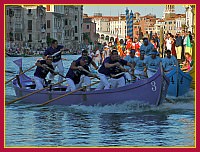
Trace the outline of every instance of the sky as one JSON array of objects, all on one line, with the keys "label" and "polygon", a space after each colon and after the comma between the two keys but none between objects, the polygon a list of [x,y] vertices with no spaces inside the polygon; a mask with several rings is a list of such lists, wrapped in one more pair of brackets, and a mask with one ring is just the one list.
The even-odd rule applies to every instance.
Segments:
[{"label": "sky", "polygon": [[[125,11],[127,7],[128,9],[133,11],[134,14],[134,12],[138,12],[142,15],[140,16],[146,15],[150,13],[154,15],[159,18],[162,18],[165,7],[166,6],[162,4],[158,5],[129,5],[131,4],[127,5],[126,4],[122,6],[118,5],[113,5],[115,6],[109,5],[99,5],[98,3],[98,6],[94,5],[83,5],[83,10],[84,14],[88,14],[90,16],[94,15],[94,13],[102,13],[103,16],[118,16],[118,14],[125,14]],[[175,13],[178,14],[184,14],[185,12],[185,7],[184,9],[183,5],[175,5]]]}]

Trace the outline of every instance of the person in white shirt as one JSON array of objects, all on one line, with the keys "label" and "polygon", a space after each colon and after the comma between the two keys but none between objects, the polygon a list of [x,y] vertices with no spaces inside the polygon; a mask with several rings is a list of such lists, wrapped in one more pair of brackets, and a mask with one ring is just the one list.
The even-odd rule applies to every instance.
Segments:
[{"label": "person in white shirt", "polygon": [[166,48],[167,50],[171,50],[172,48],[172,42],[171,33],[168,33],[167,36],[166,41],[165,39],[166,44]]},{"label": "person in white shirt", "polygon": [[102,64],[104,60],[104,59],[110,56],[111,52],[109,47],[108,46],[104,46],[103,50],[104,48],[103,52],[102,57]]},{"label": "person in white shirt", "polygon": [[96,64],[98,67],[101,63],[101,57],[100,50],[97,48],[93,57],[93,60]]}]

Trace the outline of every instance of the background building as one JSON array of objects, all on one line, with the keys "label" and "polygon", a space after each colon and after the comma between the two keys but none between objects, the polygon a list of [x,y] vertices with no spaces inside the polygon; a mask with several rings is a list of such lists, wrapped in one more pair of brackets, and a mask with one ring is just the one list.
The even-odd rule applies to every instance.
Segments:
[{"label": "background building", "polygon": [[40,47],[45,47],[46,42],[45,23],[46,19],[46,15],[45,8],[42,6],[30,6],[32,5],[25,6],[27,5],[21,6],[16,5],[12,6],[8,5],[7,7],[6,5],[6,47],[7,49],[11,48],[16,49],[22,49],[27,48],[25,49],[35,50]]},{"label": "background building", "polygon": [[14,50],[17,48],[21,50],[25,49],[34,50],[44,50],[48,46],[49,46],[52,39],[56,39],[61,44],[65,46],[65,48],[74,51],[80,49],[82,43],[83,37],[82,29],[83,17],[83,6],[81,5],[22,5],[8,5],[4,8],[6,8],[6,48],[7,50],[11,48]]},{"label": "background building", "polygon": [[47,5],[45,6],[47,11],[46,13],[47,15],[46,23],[47,27],[47,40],[48,44],[53,39],[57,39],[60,44],[64,45],[65,48],[70,50],[71,51],[75,51],[78,49],[80,49],[83,38],[82,30],[83,16],[83,6],[79,5]]}]

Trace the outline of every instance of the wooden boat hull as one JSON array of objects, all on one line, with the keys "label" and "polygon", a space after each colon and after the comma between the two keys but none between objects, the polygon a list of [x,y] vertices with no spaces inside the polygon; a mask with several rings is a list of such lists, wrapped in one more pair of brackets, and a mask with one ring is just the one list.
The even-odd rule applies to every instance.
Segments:
[{"label": "wooden boat hull", "polygon": [[196,60],[196,46],[195,42],[193,42],[192,49],[192,59],[194,62],[192,69],[189,73],[192,78],[191,88],[194,89],[195,89],[196,80],[195,76],[196,72],[195,74],[196,69],[195,65],[196,66],[195,62]]},{"label": "wooden boat hull", "polygon": [[[86,92],[82,91],[77,92],[64,97],[49,103],[49,105],[103,105],[120,104],[125,102],[134,101],[132,100],[137,101],[141,103],[153,105],[157,105],[156,106],[160,105],[165,98],[166,97],[167,89],[169,84],[169,80],[163,73],[161,69],[160,69],[154,76],[148,79],[139,80],[134,83],[119,88],[113,89],[94,91],[96,90]],[[22,102],[27,103],[41,104],[47,101],[62,95],[66,93],[65,88],[66,90],[66,86],[61,87],[63,88],[57,88],[62,90],[64,91],[57,91],[56,92],[56,87],[51,90],[52,91],[44,90],[36,94],[34,94],[22,100]],[[20,97],[29,94],[35,90],[26,87],[29,85],[34,83],[30,78],[25,75],[21,75],[23,76],[20,76],[20,80],[23,87],[21,88],[18,87],[17,80],[13,80],[13,86],[17,97]]]},{"label": "wooden boat hull", "polygon": [[171,96],[175,96],[176,97],[181,96],[185,94],[189,91],[192,80],[192,78],[189,74],[189,73],[184,72],[179,68],[177,69],[176,67],[169,73],[165,75],[170,79],[170,82],[168,90],[167,95]]},{"label": "wooden boat hull", "polygon": [[195,89],[196,80],[195,82],[196,78],[195,80],[195,65],[193,65],[193,67],[191,71],[189,73],[192,78],[192,81],[190,87],[193,89]]}]

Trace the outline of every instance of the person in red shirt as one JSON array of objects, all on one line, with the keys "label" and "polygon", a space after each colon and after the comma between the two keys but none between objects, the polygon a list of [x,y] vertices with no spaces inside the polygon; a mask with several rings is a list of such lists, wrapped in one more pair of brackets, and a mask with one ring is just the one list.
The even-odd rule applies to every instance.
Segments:
[{"label": "person in red shirt", "polygon": [[140,44],[138,40],[139,39],[135,37],[134,40],[134,42],[132,44],[132,49],[134,49],[136,51],[135,56],[138,57],[140,56]]}]

